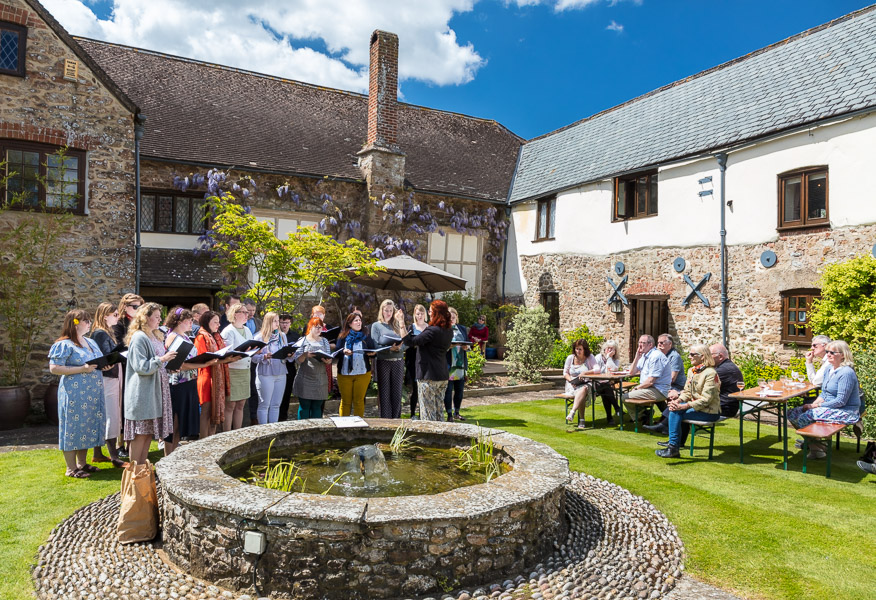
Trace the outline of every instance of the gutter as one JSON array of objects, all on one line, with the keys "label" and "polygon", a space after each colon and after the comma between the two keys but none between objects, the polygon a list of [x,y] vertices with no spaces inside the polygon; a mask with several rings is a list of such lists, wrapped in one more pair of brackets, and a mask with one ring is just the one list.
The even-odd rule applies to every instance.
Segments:
[{"label": "gutter", "polygon": [[508,247],[510,235],[511,213],[511,197],[513,190],[514,184],[522,158],[522,154],[524,145],[522,143],[518,150],[518,155],[505,203],[505,216],[509,223],[508,229],[506,231],[506,238],[504,242],[502,266],[502,278],[501,297],[503,306],[506,302],[505,291],[506,283]]}]

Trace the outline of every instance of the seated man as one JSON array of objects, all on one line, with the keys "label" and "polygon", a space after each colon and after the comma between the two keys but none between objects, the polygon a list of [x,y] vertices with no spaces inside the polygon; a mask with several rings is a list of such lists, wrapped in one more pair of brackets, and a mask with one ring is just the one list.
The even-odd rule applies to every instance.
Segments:
[{"label": "seated man", "polygon": [[739,409],[739,404],[738,400],[734,398],[730,398],[730,394],[739,392],[738,382],[743,382],[743,376],[740,370],[729,358],[728,350],[721,344],[714,344],[709,347],[710,353],[715,362],[715,366],[720,382],[720,390],[719,390],[721,410],[721,415],[728,418],[736,416]]},{"label": "seated man", "polygon": [[[646,334],[639,338],[637,352],[632,363],[630,371],[631,375],[640,374],[640,383],[624,395],[624,404],[628,413],[635,420],[636,411],[634,405],[628,403],[628,399],[645,399],[660,402],[666,402],[671,382],[671,364],[666,355],[655,347],[654,337]],[[648,411],[639,411],[643,413]]]},{"label": "seated man", "polygon": [[[679,353],[674,347],[674,340],[670,334],[666,333],[658,336],[657,343],[657,348],[666,355],[670,362],[671,380],[670,389],[680,393],[684,389],[687,378],[684,369],[684,363],[683,359]],[[667,403],[661,402],[656,405],[662,412],[660,421],[652,425],[645,425],[644,428],[651,431],[665,435],[669,435],[667,416],[668,418]]]},{"label": "seated man", "polygon": [[[825,359],[826,346],[831,342],[831,337],[824,335],[819,335],[812,338],[810,351],[805,354],[807,377],[811,385],[821,386],[827,372],[831,367],[830,363]],[[815,358],[821,359],[821,367],[816,371],[813,362]]]}]

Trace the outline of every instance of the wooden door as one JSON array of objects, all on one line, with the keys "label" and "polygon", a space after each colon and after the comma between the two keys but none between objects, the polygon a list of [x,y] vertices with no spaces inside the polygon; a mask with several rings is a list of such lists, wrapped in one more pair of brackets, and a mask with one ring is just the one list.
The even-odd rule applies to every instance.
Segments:
[{"label": "wooden door", "polygon": [[646,334],[651,335],[656,340],[660,334],[668,333],[668,302],[663,299],[631,299],[630,357],[635,356],[639,337]]}]

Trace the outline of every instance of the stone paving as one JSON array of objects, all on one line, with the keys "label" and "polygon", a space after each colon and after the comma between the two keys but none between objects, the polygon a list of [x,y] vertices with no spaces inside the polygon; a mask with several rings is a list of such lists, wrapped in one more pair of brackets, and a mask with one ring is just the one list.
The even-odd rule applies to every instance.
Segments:
[{"label": "stone paving", "polygon": [[[570,511],[574,516],[568,539],[544,564],[538,565],[529,574],[520,574],[482,588],[435,596],[433,600],[462,600],[494,598],[505,600],[579,598],[665,598],[669,600],[740,600],[737,596],[699,581],[683,573],[683,547],[672,526],[650,503],[610,483],[576,472],[568,490]],[[38,598],[53,599],[169,600],[178,598],[255,600],[256,595],[232,593],[179,573],[163,561],[159,543],[122,546],[116,542],[115,527],[118,511],[118,493],[84,507],[56,527],[40,551],[33,573]],[[39,426],[11,432],[0,432],[0,451],[56,447],[57,427]],[[555,389],[466,399],[465,406],[520,402],[557,397]],[[638,543],[642,532],[646,532],[645,543]]]}]

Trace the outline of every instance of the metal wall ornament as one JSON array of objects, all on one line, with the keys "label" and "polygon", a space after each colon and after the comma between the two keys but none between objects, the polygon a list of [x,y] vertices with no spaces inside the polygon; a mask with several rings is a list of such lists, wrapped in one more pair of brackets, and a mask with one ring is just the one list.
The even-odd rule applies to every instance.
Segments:
[{"label": "metal wall ornament", "polygon": [[710,304],[707,298],[702,294],[700,290],[705,283],[708,282],[711,277],[711,272],[707,272],[696,286],[686,273],[683,277],[684,281],[687,283],[691,290],[683,301],[681,306],[687,306],[695,295],[698,297],[706,307],[710,307]]},{"label": "metal wall ornament", "polygon": [[876,259],[876,245],[875,243],[872,249],[872,254]]},{"label": "metal wall ornament", "polygon": [[625,265],[622,261],[617,261],[614,266],[615,273],[619,276],[623,275],[625,271]]},{"label": "metal wall ornament", "polygon": [[760,259],[761,264],[766,268],[770,268],[774,266],[777,262],[777,256],[774,252],[770,250],[766,250],[761,254]]},{"label": "metal wall ornament", "polygon": [[675,271],[679,273],[683,272],[686,267],[686,263],[685,259],[681,257],[677,257],[673,263],[673,267]]},{"label": "metal wall ornament", "polygon": [[622,292],[622,290],[628,280],[628,276],[625,274],[620,283],[616,284],[610,276],[606,278],[610,285],[612,286],[613,291],[606,302],[612,307],[612,312],[621,312],[620,310],[616,310],[617,305],[613,303],[628,305],[628,300]]}]

